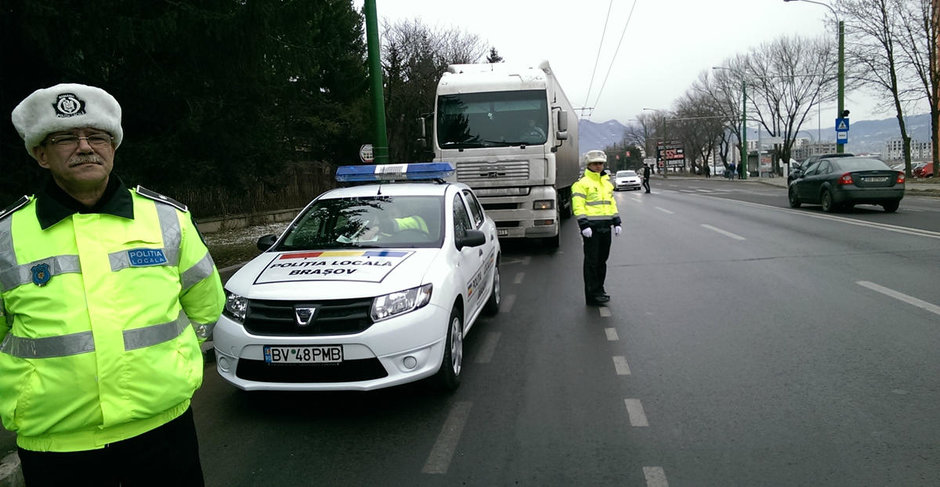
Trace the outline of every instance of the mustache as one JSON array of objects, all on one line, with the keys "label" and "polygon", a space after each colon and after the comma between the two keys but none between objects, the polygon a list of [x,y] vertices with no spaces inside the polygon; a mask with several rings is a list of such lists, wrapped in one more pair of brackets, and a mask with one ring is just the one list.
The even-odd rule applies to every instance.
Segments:
[{"label": "mustache", "polygon": [[95,154],[88,154],[86,155],[78,155],[70,159],[68,164],[70,167],[78,165],[91,163],[100,165],[104,162],[102,158]]}]

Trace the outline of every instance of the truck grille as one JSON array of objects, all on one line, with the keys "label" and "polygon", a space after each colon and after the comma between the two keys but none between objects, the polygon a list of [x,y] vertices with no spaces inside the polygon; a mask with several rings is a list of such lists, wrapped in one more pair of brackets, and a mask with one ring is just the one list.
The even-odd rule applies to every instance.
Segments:
[{"label": "truck grille", "polygon": [[[298,302],[270,300],[250,300],[244,326],[251,334],[270,336],[316,336],[360,333],[372,325],[371,312],[372,298],[354,299]],[[295,304],[317,307],[314,316],[309,325],[299,325],[296,320],[294,308]]]},{"label": "truck grille", "polygon": [[502,182],[526,182],[529,178],[529,166],[528,161],[503,161],[492,163],[477,161],[467,161],[463,162],[457,162],[457,178],[459,182],[467,183],[480,182],[488,182],[498,179]]}]

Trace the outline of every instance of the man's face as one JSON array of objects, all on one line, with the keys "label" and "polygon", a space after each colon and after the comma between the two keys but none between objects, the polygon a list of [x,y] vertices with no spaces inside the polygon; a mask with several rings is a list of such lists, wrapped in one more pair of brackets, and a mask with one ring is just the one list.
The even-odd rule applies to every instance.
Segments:
[{"label": "man's face", "polygon": [[604,163],[602,162],[591,162],[587,164],[587,168],[593,172],[598,173],[602,171],[604,167]]},{"label": "man's face", "polygon": [[100,130],[87,128],[49,134],[41,144],[32,150],[40,166],[49,170],[57,183],[68,192],[89,190],[105,186],[113,166],[115,149],[109,134]]}]

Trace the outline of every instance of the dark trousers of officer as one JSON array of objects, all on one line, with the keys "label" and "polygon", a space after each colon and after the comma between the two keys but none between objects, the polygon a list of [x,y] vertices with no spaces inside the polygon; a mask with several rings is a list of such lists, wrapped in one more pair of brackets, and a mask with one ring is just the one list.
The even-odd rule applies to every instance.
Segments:
[{"label": "dark trousers of officer", "polygon": [[644,177],[642,183],[643,186],[645,190],[645,192],[649,193],[650,191],[649,177]]},{"label": "dark trousers of officer", "polygon": [[589,239],[582,236],[584,257],[583,266],[583,275],[586,300],[590,301],[596,297],[604,294],[604,285],[606,277],[606,263],[609,256],[611,244],[611,229],[609,225],[599,226],[591,225],[593,234]]},{"label": "dark trousers of officer", "polygon": [[27,486],[106,486],[110,487],[157,486],[204,486],[204,478],[199,457],[197,437],[191,407],[184,414],[164,425],[136,437],[110,444],[101,449],[73,452],[40,452],[18,449],[25,482]]}]

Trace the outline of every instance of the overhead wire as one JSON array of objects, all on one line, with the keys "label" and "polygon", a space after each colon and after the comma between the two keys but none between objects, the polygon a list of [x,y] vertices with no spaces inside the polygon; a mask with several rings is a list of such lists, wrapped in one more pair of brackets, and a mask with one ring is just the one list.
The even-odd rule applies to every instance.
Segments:
[{"label": "overhead wire", "polygon": [[606,36],[606,30],[609,23],[610,15],[614,0],[610,0],[608,9],[598,47],[594,66],[592,70],[592,74],[587,93],[585,97],[584,105],[585,109],[588,107],[588,102],[590,98],[590,95],[598,65],[604,40]]},{"label": "overhead wire", "polygon": [[599,101],[613,66],[629,25],[638,0],[634,0],[629,13],[617,46],[613,55],[603,82],[595,100],[594,107],[596,107]]}]

